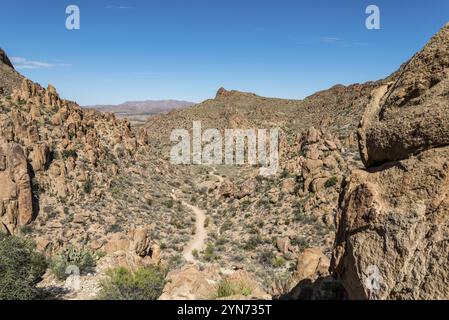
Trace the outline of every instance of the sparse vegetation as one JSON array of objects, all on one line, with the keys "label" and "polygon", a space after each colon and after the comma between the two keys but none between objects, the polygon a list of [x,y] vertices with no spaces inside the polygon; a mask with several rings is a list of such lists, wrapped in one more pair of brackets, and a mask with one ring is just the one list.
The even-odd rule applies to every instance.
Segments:
[{"label": "sparse vegetation", "polygon": [[90,194],[92,192],[93,184],[92,186],[92,181],[89,177],[85,182],[83,187],[84,191],[86,194]]},{"label": "sparse vegetation", "polygon": [[273,267],[276,268],[280,268],[284,266],[286,262],[285,258],[281,257],[278,257],[273,260]]},{"label": "sparse vegetation", "polygon": [[204,253],[204,257],[205,261],[211,262],[212,261],[216,258],[215,252],[215,248],[213,244],[208,244]]},{"label": "sparse vegetation", "polygon": [[61,154],[62,158],[63,159],[65,160],[71,157],[75,159],[77,158],[77,152],[74,150],[63,150]]},{"label": "sparse vegetation", "polygon": [[38,293],[35,287],[40,278],[44,273],[46,269],[46,262],[44,257],[36,251],[35,246],[31,241],[12,236],[8,236],[0,232],[0,300],[27,300],[35,298]]},{"label": "sparse vegetation", "polygon": [[50,268],[54,274],[58,279],[64,279],[71,275],[67,272],[69,267],[73,266],[79,269],[80,273],[87,271],[95,267],[97,258],[92,252],[84,248],[68,247],[52,258],[50,264]]},{"label": "sparse vegetation", "polygon": [[259,234],[255,235],[253,235],[249,238],[244,247],[245,250],[250,251],[256,249],[259,245],[263,243],[263,241]]},{"label": "sparse vegetation", "polygon": [[157,266],[149,266],[133,272],[125,268],[118,268],[112,269],[107,272],[107,278],[101,282],[101,290],[98,296],[98,300],[157,300],[160,296],[164,287],[167,271]]},{"label": "sparse vegetation", "polygon": [[335,176],[332,177],[326,181],[324,187],[326,188],[330,188],[336,185],[338,181],[338,178]]},{"label": "sparse vegetation", "polygon": [[230,281],[226,279],[224,279],[219,282],[217,286],[217,292],[215,297],[216,299],[230,297],[236,295],[241,295],[247,297],[251,295],[252,291],[251,287],[246,284],[242,282],[239,282],[235,283]]}]

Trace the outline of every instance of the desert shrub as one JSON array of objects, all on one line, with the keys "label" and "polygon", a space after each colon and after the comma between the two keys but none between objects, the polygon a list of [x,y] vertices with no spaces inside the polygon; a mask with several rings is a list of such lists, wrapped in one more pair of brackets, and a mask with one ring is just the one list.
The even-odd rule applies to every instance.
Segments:
[{"label": "desert shrub", "polygon": [[263,241],[259,234],[255,235],[252,235],[248,240],[244,246],[244,249],[248,251],[254,250],[255,249],[260,245],[264,242]]},{"label": "desert shrub", "polygon": [[259,256],[259,262],[263,265],[269,267],[271,267],[273,262],[275,258],[275,256],[272,250],[266,249],[262,251]]},{"label": "desert shrub", "polygon": [[93,186],[92,181],[90,178],[86,180],[83,187],[84,191],[86,194],[90,194],[92,191]]},{"label": "desert shrub", "polygon": [[184,260],[183,259],[182,255],[178,254],[172,255],[169,259],[168,263],[170,270],[174,270],[181,266],[182,265]]},{"label": "desert shrub", "polygon": [[63,150],[61,154],[61,156],[64,160],[69,158],[70,157],[75,158],[73,159],[77,159],[77,152],[74,150]]},{"label": "desert shrub", "polygon": [[216,257],[215,253],[215,249],[214,245],[209,243],[206,248],[206,249],[204,253],[204,259],[209,262],[213,261]]},{"label": "desert shrub", "polygon": [[106,233],[117,233],[123,231],[123,229],[122,225],[118,223],[114,223],[114,224],[108,226],[106,230]]},{"label": "desert shrub", "polygon": [[216,245],[219,246],[223,246],[229,241],[228,238],[227,238],[223,236],[222,236],[218,238],[216,242]]},{"label": "desert shrub", "polygon": [[324,187],[326,188],[330,188],[336,185],[338,181],[338,178],[335,176],[332,177],[326,181]]},{"label": "desert shrub", "polygon": [[21,233],[25,235],[28,234],[29,234],[33,231],[33,227],[29,225],[24,225],[26,226],[22,226],[20,229]]},{"label": "desert shrub", "polygon": [[210,223],[210,219],[208,216],[205,220],[204,225],[205,228],[208,228]]},{"label": "desert shrub", "polygon": [[168,208],[170,208],[170,209],[174,207],[174,200],[172,199],[167,199],[169,200],[165,201],[164,205]]},{"label": "desert shrub", "polygon": [[302,208],[298,208],[293,211],[293,216],[294,214],[293,220],[298,223],[310,224],[316,222],[316,218],[305,213]]},{"label": "desert shrub", "polygon": [[285,258],[282,257],[278,257],[273,260],[273,267],[278,268],[280,268],[284,266],[286,262]]},{"label": "desert shrub", "polygon": [[284,169],[281,174],[280,177],[282,179],[288,178],[290,174],[289,173],[286,169]]},{"label": "desert shrub", "polygon": [[252,294],[252,290],[248,285],[243,282],[234,283],[230,281],[225,279],[220,281],[217,286],[216,299],[229,297],[232,296],[237,295],[241,295],[246,297],[251,295]]},{"label": "desert shrub", "polygon": [[303,250],[309,247],[310,247],[309,241],[308,241],[306,237],[300,236],[297,237],[292,239],[291,243],[293,246],[297,246],[301,249],[299,250]]},{"label": "desert shrub", "polygon": [[155,300],[159,298],[165,285],[166,270],[157,266],[149,266],[133,272],[125,268],[118,268],[112,269],[107,272],[107,277],[101,283],[101,290],[97,299],[104,300]]},{"label": "desert shrub", "polygon": [[56,277],[61,280],[65,279],[70,275],[66,273],[68,267],[75,266],[80,269],[78,270],[82,273],[91,269],[95,267],[97,258],[95,254],[88,250],[83,248],[68,247],[52,258],[50,264],[50,268]]},{"label": "desert shrub", "polygon": [[221,227],[221,232],[225,232],[232,229],[233,228],[233,224],[231,220],[227,220],[225,221],[224,221]]},{"label": "desert shrub", "polygon": [[46,268],[46,262],[44,257],[35,250],[35,244],[30,241],[0,233],[0,300],[29,300],[36,297],[36,291],[35,286],[45,272]]}]

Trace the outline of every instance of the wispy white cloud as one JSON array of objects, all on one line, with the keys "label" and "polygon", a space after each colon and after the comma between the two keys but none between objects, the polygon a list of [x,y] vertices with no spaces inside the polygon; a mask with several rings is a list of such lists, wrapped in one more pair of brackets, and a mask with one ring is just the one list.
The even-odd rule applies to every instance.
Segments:
[{"label": "wispy white cloud", "polygon": [[122,10],[131,9],[133,8],[129,6],[113,5],[109,5],[105,7],[105,9],[118,10]]},{"label": "wispy white cloud", "polygon": [[341,41],[341,39],[336,37],[323,37],[319,39],[319,42],[332,44],[337,43]]},{"label": "wispy white cloud", "polygon": [[46,62],[30,60],[27,59],[22,57],[11,57],[11,61],[16,69],[45,69],[57,67],[69,67],[72,65],[68,64],[64,64],[60,63],[55,64]]}]

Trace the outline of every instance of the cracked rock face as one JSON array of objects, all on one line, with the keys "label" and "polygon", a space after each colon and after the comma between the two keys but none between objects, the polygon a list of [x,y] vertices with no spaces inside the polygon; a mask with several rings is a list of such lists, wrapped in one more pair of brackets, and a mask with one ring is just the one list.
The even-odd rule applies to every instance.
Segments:
[{"label": "cracked rock face", "polygon": [[449,24],[434,36],[421,52],[417,53],[398,73],[397,79],[385,87],[373,92],[371,102],[367,107],[359,132],[362,159],[367,167],[385,162],[405,159],[411,155],[436,147],[449,145],[449,79],[448,75],[449,67]]},{"label": "cracked rock face", "polygon": [[426,151],[416,158],[390,163],[369,172],[360,170],[352,173],[345,183],[337,218],[338,229],[331,268],[342,280],[351,299],[445,299],[449,297],[449,199],[447,195],[449,188],[449,148],[443,148]]},{"label": "cracked rock face", "polygon": [[334,247],[331,269],[335,276],[341,280],[351,299],[449,299],[449,181],[449,99],[449,79],[448,75],[449,59],[449,25],[447,25],[399,72],[396,80],[373,91],[371,101],[367,107],[358,132],[361,157],[368,170],[354,170],[343,184],[336,221],[338,230]]},{"label": "cracked rock face", "polygon": [[31,186],[30,181],[30,177],[28,173],[28,163],[23,151],[19,145],[14,143],[10,143],[0,140],[0,228],[9,233],[13,233],[16,227],[24,226],[31,222],[33,218],[33,207]]}]

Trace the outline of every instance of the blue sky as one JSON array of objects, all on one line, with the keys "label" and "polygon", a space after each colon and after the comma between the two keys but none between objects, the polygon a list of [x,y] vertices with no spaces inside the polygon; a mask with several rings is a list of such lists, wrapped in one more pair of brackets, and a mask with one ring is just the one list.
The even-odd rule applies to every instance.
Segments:
[{"label": "blue sky", "polygon": [[[198,102],[213,97],[219,87],[253,92],[266,96],[290,98],[301,98],[339,83],[346,84],[379,79],[389,75],[424,45],[449,19],[449,0],[420,1],[384,0],[316,0],[312,1],[294,0],[128,0],[70,0],[10,1],[2,0],[0,15],[0,44],[21,68],[21,72],[31,79],[45,85],[52,82],[63,97],[78,101],[81,105],[119,103],[129,100],[162,99],[173,98]],[[81,12],[81,30],[69,31],[65,28],[65,8],[71,4],[79,5]],[[381,30],[366,30],[365,25],[365,9],[370,4],[379,5],[381,12]]]}]

